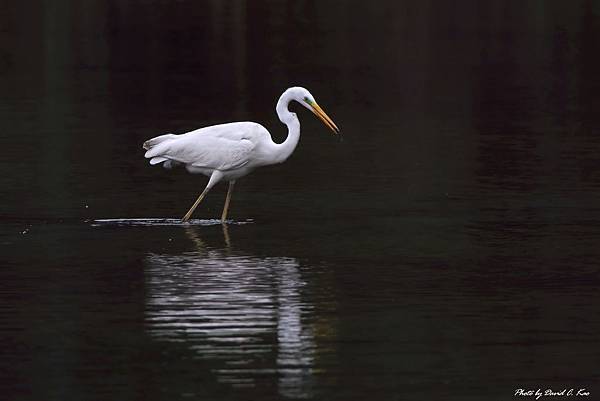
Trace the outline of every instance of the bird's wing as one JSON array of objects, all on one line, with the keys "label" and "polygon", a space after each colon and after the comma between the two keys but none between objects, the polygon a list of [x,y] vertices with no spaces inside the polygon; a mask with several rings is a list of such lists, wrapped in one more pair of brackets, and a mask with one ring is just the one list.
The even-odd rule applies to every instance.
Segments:
[{"label": "bird's wing", "polygon": [[242,167],[250,161],[250,156],[256,145],[256,124],[250,123],[231,123],[204,128],[181,135],[177,135],[160,143],[146,152],[146,158],[161,157],[196,167],[203,167],[220,170],[230,170]]},{"label": "bird's wing", "polygon": [[209,138],[203,138],[197,142],[198,146],[192,149],[185,149],[188,151],[186,159],[191,161],[185,162],[195,167],[207,167],[220,170],[227,170],[236,169],[242,167],[249,162],[249,156],[256,145],[250,140],[246,138],[238,140],[233,140],[221,137],[211,137]]}]

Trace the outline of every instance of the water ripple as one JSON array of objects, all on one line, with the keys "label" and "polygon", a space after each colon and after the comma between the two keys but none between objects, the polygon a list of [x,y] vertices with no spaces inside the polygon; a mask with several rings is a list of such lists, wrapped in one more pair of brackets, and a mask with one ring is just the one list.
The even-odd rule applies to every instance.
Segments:
[{"label": "water ripple", "polygon": [[[126,226],[205,226],[221,225],[222,221],[219,219],[191,219],[186,222],[182,222],[181,219],[167,218],[115,218],[111,219],[98,219],[90,220],[89,223],[94,227]],[[236,221],[231,220],[227,220],[227,224],[232,224],[236,225],[249,224],[253,222],[253,220]]]}]

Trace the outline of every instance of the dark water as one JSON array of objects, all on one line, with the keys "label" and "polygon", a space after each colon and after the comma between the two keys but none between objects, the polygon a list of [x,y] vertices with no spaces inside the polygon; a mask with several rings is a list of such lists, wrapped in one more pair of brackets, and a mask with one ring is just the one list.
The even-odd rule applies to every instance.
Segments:
[{"label": "dark water", "polygon": [[[8,400],[269,400],[288,399],[343,400],[512,400],[516,388],[587,388],[596,400],[600,392],[600,291],[600,128],[600,9],[597,2],[312,2],[155,1],[74,1],[12,2],[0,4],[0,267],[0,395]],[[229,215],[239,224],[218,225],[226,186],[217,186],[197,210],[195,223],[183,226],[162,219],[181,217],[205,185],[205,178],[148,166],[140,144],[149,137],[232,120],[253,120],[265,124],[279,141],[286,135],[274,112],[275,101],[284,88],[305,85],[344,131],[340,143],[308,112],[299,110],[304,135],[294,155],[283,165],[259,170],[238,182]],[[143,219],[158,218],[154,225],[147,220],[93,223],[99,219]]]}]

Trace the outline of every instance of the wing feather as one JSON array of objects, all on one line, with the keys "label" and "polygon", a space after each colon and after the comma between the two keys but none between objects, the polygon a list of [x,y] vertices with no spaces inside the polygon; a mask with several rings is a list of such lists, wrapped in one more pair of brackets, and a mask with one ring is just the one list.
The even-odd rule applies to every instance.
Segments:
[{"label": "wing feather", "polygon": [[159,162],[167,159],[195,167],[209,168],[219,170],[230,170],[240,168],[247,164],[250,160],[252,152],[255,148],[259,139],[267,131],[257,123],[244,122],[242,123],[232,123],[213,126],[200,129],[181,135],[175,135],[155,145],[146,152],[145,157],[154,160],[158,158]]}]

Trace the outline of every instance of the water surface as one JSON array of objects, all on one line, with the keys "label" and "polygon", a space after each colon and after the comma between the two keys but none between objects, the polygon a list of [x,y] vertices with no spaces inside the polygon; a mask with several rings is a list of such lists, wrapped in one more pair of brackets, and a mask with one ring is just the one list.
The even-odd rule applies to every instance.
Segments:
[{"label": "water surface", "polygon": [[[501,2],[403,4],[399,2],[220,2],[76,2],[0,5],[0,143],[4,152],[0,160],[0,332],[2,343],[0,393],[14,400],[119,399],[277,400],[281,399],[350,400],[508,400],[517,388],[587,388],[597,395],[600,325],[598,316],[600,244],[598,94],[600,11],[594,2],[512,4]],[[148,166],[140,144],[149,137],[234,120],[262,122],[279,142],[286,135],[274,112],[275,100],[287,86],[305,85],[341,128],[345,139],[341,142],[307,111],[298,109],[303,134],[296,152],[285,164],[256,171],[236,184],[227,227],[219,223],[226,187],[214,187],[187,225],[177,222],[206,184],[205,178]]]}]

